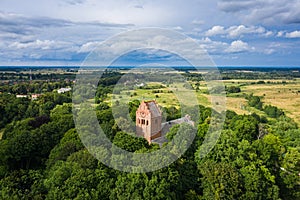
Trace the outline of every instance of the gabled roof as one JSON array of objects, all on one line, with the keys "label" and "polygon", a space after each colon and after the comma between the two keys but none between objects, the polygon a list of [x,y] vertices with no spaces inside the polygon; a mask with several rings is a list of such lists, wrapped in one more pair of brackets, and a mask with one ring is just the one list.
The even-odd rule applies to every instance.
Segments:
[{"label": "gabled roof", "polygon": [[152,115],[152,117],[157,117],[161,116],[161,113],[159,108],[155,101],[148,101],[150,102],[145,102],[148,108]]}]

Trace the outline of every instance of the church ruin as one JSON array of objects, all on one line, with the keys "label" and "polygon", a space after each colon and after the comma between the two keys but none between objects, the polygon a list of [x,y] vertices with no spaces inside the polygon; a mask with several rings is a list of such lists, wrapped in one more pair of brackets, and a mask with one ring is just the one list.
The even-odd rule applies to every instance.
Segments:
[{"label": "church ruin", "polygon": [[139,107],[136,112],[136,132],[137,136],[144,137],[149,143],[155,142],[162,143],[166,141],[165,137],[164,139],[165,134],[169,131],[171,127],[177,124],[187,123],[193,126],[194,126],[194,123],[191,119],[189,115],[187,115],[184,117],[174,120],[168,122],[162,123],[162,112],[159,107],[156,101],[152,100],[153,101],[142,101]]},{"label": "church ruin", "polygon": [[162,113],[157,104],[156,101],[147,101],[149,102],[142,101],[139,107],[136,112],[136,135],[144,137],[150,144],[152,140],[161,137],[161,129],[162,117]]}]

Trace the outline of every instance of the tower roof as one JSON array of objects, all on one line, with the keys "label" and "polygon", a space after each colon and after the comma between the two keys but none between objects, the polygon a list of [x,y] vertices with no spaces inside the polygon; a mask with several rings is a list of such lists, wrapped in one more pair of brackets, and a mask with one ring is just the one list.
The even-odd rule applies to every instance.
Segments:
[{"label": "tower roof", "polygon": [[158,106],[155,101],[151,101],[146,103],[153,117],[157,117],[161,116],[161,113]]},{"label": "tower roof", "polygon": [[143,103],[147,105],[146,106],[151,113],[152,117],[157,117],[161,116],[161,112],[155,100],[151,100],[153,101],[142,101],[141,106]]}]

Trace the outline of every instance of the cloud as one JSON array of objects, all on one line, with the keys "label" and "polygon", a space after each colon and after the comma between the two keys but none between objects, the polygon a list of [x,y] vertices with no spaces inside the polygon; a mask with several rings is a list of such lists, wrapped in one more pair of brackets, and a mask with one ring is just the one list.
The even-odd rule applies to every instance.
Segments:
[{"label": "cloud", "polygon": [[127,24],[115,23],[107,23],[96,21],[89,21],[87,22],[72,22],[74,26],[75,25],[88,26],[88,25],[102,27],[110,27],[114,28],[117,27],[124,28],[136,26],[134,24],[126,23]]},{"label": "cloud", "polygon": [[109,23],[96,21],[78,22],[69,20],[46,17],[33,17],[14,13],[2,12],[0,10],[0,42],[1,40],[0,51],[4,52],[1,56],[1,61],[14,59],[12,60],[26,59],[30,60],[35,59],[63,59],[64,61],[70,58],[76,59],[83,54],[88,51],[87,46],[81,46],[92,40],[95,41],[102,41],[112,35],[125,30],[135,25],[131,24],[125,24]]},{"label": "cloud", "polygon": [[261,27],[254,27],[256,26],[247,27],[243,25],[239,25],[241,26],[233,26],[229,28],[227,29],[229,30],[227,30],[230,37],[235,38],[245,34],[261,34],[266,32],[265,28]]},{"label": "cloud", "polygon": [[181,63],[185,65],[189,65],[184,59],[177,55],[169,52],[157,49],[139,49],[123,55],[121,56],[113,62],[113,65],[122,65],[131,64],[129,65],[135,64],[133,65],[148,66],[149,64],[152,66],[159,66],[160,63],[162,67],[163,65],[164,67],[164,63],[170,64],[171,63],[175,64],[176,63]]},{"label": "cloud", "polygon": [[289,33],[286,33],[285,37],[286,36],[288,38],[300,38],[300,31],[294,31]]},{"label": "cloud", "polygon": [[22,26],[20,27],[27,26],[37,27],[62,26],[70,25],[73,23],[72,22],[67,20],[61,19],[52,18],[46,17],[30,17],[19,14],[13,13],[0,12],[0,25],[1,27],[6,26]]},{"label": "cloud", "polygon": [[283,31],[278,31],[277,35],[276,35],[277,37],[286,38],[300,38],[300,31],[296,30],[291,32]]},{"label": "cloud", "polygon": [[225,50],[225,52],[232,53],[239,53],[243,52],[252,51],[254,50],[254,47],[251,47],[248,45],[249,44],[240,40],[235,40],[237,41],[233,41],[229,47]]},{"label": "cloud", "polygon": [[48,28],[60,28],[74,26],[87,26],[110,27],[128,27],[135,26],[132,24],[128,24],[108,23],[96,21],[78,22],[68,20],[60,19],[45,17],[30,17],[13,13],[8,13],[0,12],[0,32],[6,32],[24,35],[29,35],[34,33],[37,29]]},{"label": "cloud", "polygon": [[54,17],[66,19],[70,19],[72,21],[90,21],[97,20],[114,23],[124,23],[137,24],[149,27],[150,26],[173,26],[186,24],[191,22],[194,19],[201,19],[206,20],[205,13],[213,4],[214,6],[214,10],[218,10],[215,5],[217,0],[209,2],[202,3],[197,0],[191,0],[187,3],[182,0],[164,0],[166,1],[156,0],[149,1],[143,0],[119,0],[115,1],[109,0],[103,0],[99,1],[95,0],[63,0],[41,1],[31,0],[21,1],[17,3],[13,1],[0,1],[0,6],[1,10],[23,13],[25,15]]},{"label": "cloud", "polygon": [[269,37],[274,35],[274,32],[272,31],[268,31],[265,33],[265,37]]},{"label": "cloud", "polygon": [[[10,43],[6,41],[7,45],[0,59],[0,62],[7,62],[18,63],[22,65],[25,63],[36,62],[46,62],[50,61],[54,63],[57,62],[62,62],[66,63],[67,61],[70,62],[75,59],[74,57],[78,49],[79,48],[70,43],[62,41],[48,40],[43,40],[37,39],[31,41],[23,42],[17,41]],[[3,48],[0,44],[0,48],[3,49]],[[77,55],[80,56],[80,54]]]},{"label": "cloud", "polygon": [[184,29],[180,26],[173,27],[173,29],[177,31],[182,31]]},{"label": "cloud", "polygon": [[219,35],[227,33],[226,32],[223,26],[213,26],[212,28],[207,31],[205,35],[208,36],[212,36]]},{"label": "cloud", "polygon": [[263,53],[267,55],[270,55],[276,52],[276,50],[274,49],[267,49],[263,50]]},{"label": "cloud", "polygon": [[236,40],[232,42],[229,44],[225,42],[218,41],[214,41],[207,37],[206,38],[202,38],[199,42],[203,49],[207,50],[210,54],[214,55],[231,54],[245,52],[254,51],[255,49],[254,47],[250,47],[249,44],[240,40]]},{"label": "cloud", "polygon": [[218,2],[218,6],[222,11],[229,12],[238,12],[243,10],[247,10],[250,8],[255,8],[264,4],[262,1],[244,0],[222,0]]},{"label": "cloud", "polygon": [[8,13],[0,12],[0,32],[5,33],[10,33],[18,35],[31,35],[33,34],[35,29],[47,28],[54,27],[61,27],[68,26],[72,24],[72,22],[66,20],[49,18],[45,17],[39,17],[33,18],[13,13]]},{"label": "cloud", "polygon": [[285,31],[280,31],[277,33],[277,37],[283,37],[285,33]]},{"label": "cloud", "polygon": [[198,41],[203,49],[207,51],[212,54],[220,54],[224,53],[224,52],[228,47],[229,45],[227,43],[219,41],[214,41],[207,37],[203,38],[199,40]]},{"label": "cloud", "polygon": [[86,0],[64,0],[65,2],[66,3],[71,5],[75,5],[82,4],[86,2]]},{"label": "cloud", "polygon": [[144,9],[144,6],[142,5],[134,5],[134,8],[140,9]]},{"label": "cloud", "polygon": [[78,53],[87,53],[92,51],[102,43],[100,42],[88,42],[84,44],[83,44],[78,51]]},{"label": "cloud", "polygon": [[35,41],[24,43],[19,42],[15,42],[8,46],[11,48],[18,49],[39,49],[43,50],[56,49],[60,49],[65,47],[68,46],[68,43],[59,41],[59,42],[51,40],[35,40]]},{"label": "cloud", "polygon": [[197,25],[197,26],[205,24],[205,21],[203,20],[193,20],[192,23],[193,25]]},{"label": "cloud", "polygon": [[[201,46],[214,56],[224,56],[230,58],[229,54],[242,58],[247,62],[251,56],[255,57],[271,54],[276,50],[276,55],[288,55],[299,52],[299,40],[290,38],[299,38],[298,22],[300,24],[300,0],[215,0],[203,2],[198,0],[191,0],[187,3],[182,0],[168,0],[164,1],[158,0],[149,1],[143,0],[121,0],[117,1],[105,0],[100,1],[90,0],[58,0],[38,2],[34,0],[15,2],[15,1],[0,1],[0,54],[0,60],[37,59],[79,59],[95,48],[100,42],[118,33],[135,28],[152,26],[174,29],[189,35],[198,41]],[[282,46],[274,47],[268,47],[271,42],[278,42]],[[254,52],[250,54],[234,54],[238,52],[246,52]],[[282,62],[293,59],[285,57]],[[119,48],[126,44],[120,44]],[[192,55],[194,49],[190,49]],[[264,58],[259,60],[265,62]],[[161,43],[166,42],[162,39]]]},{"label": "cloud", "polygon": [[[180,34],[179,35],[168,32],[163,29],[147,30],[141,31],[137,30],[130,33],[129,35],[126,33],[120,35],[116,38],[112,38],[103,43],[99,46],[100,43],[94,42],[86,43],[80,47],[80,52],[83,53],[96,48],[96,54],[92,54],[91,59],[100,58],[96,56],[101,56],[100,62],[97,59],[97,64],[101,65],[116,59],[123,55],[129,51],[139,50],[139,51],[146,48],[157,49],[170,52],[171,53],[177,54],[182,57],[191,61],[198,62],[202,62],[208,64],[210,60],[205,51],[199,47],[195,41],[188,38]],[[174,58],[168,54],[160,54],[157,56],[153,56],[152,52],[156,52],[158,50],[154,50],[147,54],[147,58],[155,57],[156,58],[162,58],[165,60],[169,60]],[[141,60],[140,58],[136,58],[136,60]],[[169,34],[171,35],[164,35]]]},{"label": "cloud", "polygon": [[227,37],[232,38],[237,38],[242,36],[246,34],[261,34],[265,36],[271,36],[272,34],[272,32],[271,31],[267,31],[264,27],[258,26],[250,26],[240,25],[238,26],[233,26],[229,27],[226,29],[222,26],[214,26],[205,33],[206,37],[207,36],[226,35]]},{"label": "cloud", "polygon": [[276,0],[245,0],[222,0],[218,2],[218,8],[224,12],[233,13],[239,18],[245,22],[249,23],[274,25],[283,24],[300,23],[300,9],[299,11],[300,2],[297,0],[280,0],[282,1]]}]

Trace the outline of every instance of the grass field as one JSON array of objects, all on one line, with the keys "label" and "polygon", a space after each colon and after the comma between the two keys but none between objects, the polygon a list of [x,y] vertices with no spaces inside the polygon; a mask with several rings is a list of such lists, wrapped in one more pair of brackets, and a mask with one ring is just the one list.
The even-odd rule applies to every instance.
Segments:
[{"label": "grass field", "polygon": [[242,92],[248,93],[252,93],[257,96],[261,96],[263,97],[262,102],[263,100],[264,104],[269,104],[275,106],[284,110],[287,116],[293,119],[300,125],[300,83],[298,80],[297,82],[288,84],[275,84],[255,85],[251,85],[243,87],[242,88]]},{"label": "grass field", "polygon": [[227,96],[226,101],[227,110],[230,110],[236,112],[238,114],[249,114],[249,111],[245,109],[247,104],[247,100],[243,98],[229,97],[228,98]]},{"label": "grass field", "polygon": [[[250,94],[252,93],[256,96],[261,96],[264,103],[264,105],[272,105],[284,110],[287,116],[295,120],[300,126],[300,79],[295,80],[262,80],[267,84],[254,84],[260,80],[227,80],[223,82],[227,86],[231,86],[233,85],[241,87],[242,92],[238,94],[231,94],[226,97],[226,106],[227,110],[231,110],[239,114],[249,114],[255,112],[263,116],[263,112],[251,107],[247,106],[247,101],[242,94]],[[182,84],[176,84],[166,88],[154,89],[140,89],[123,91],[119,94],[110,95],[107,101],[110,105],[111,103],[110,99],[121,101],[128,102],[136,99],[140,100],[151,100],[155,99],[161,106],[166,107],[174,106],[179,108],[179,102],[192,106],[195,102],[195,96],[200,104],[207,107],[212,107],[210,96],[201,92],[191,91],[184,89]],[[200,82],[200,90],[205,91],[206,87],[204,86],[204,82]],[[158,83],[150,83],[151,86],[160,84]],[[152,92],[155,90],[161,91],[157,93]],[[169,93],[172,89],[173,93]]]},{"label": "grass field", "polygon": [[[141,101],[143,100],[147,101],[148,100],[156,100],[161,106],[166,107],[171,107],[173,106],[179,109],[180,103],[189,106],[197,105],[199,103],[204,105],[208,105],[210,103],[206,97],[202,95],[198,95],[198,93],[193,90],[190,90],[183,87],[183,84],[173,84],[168,87],[156,89],[142,89],[128,90],[124,90],[119,94],[114,94],[110,95],[106,102],[110,104],[111,98],[114,102],[117,101],[124,102],[128,102],[136,99]],[[150,86],[161,85],[156,83],[151,83],[147,85]]]},{"label": "grass field", "polygon": [[[173,106],[177,108],[180,106],[179,102],[189,106],[194,106],[192,105],[198,104],[202,105],[206,107],[212,107],[211,99],[210,95],[199,92],[193,91],[185,90],[177,84],[175,88],[168,88],[158,89],[163,92],[157,93],[153,93],[151,89],[141,89],[126,91],[124,91],[117,95],[110,95],[106,102],[111,105],[111,98],[113,101],[117,101],[127,102],[132,101],[136,99],[140,100],[151,100],[155,99],[158,103],[160,105],[164,107],[169,107]],[[242,98],[238,98],[228,97],[226,100],[226,108],[232,110],[239,114],[245,114],[249,112],[241,108],[246,104],[246,100]],[[173,93],[169,93],[170,89],[174,91],[179,88],[179,90]],[[218,103],[218,97],[215,97]],[[218,106],[215,107],[218,109]],[[131,95],[134,94],[136,95]]]}]

